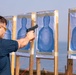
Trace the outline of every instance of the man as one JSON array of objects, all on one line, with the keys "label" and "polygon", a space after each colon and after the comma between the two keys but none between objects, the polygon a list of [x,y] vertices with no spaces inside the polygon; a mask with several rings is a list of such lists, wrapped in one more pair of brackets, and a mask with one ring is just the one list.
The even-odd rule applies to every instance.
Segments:
[{"label": "man", "polygon": [[10,62],[9,53],[14,52],[15,52],[20,48],[24,47],[25,46],[29,43],[29,41],[33,40],[35,37],[34,31],[32,31],[28,32],[25,38],[21,38],[21,39],[14,41],[16,40],[11,40],[3,39],[5,32],[7,28],[6,29],[7,21],[4,17],[0,16],[0,75],[11,75],[10,64]]}]

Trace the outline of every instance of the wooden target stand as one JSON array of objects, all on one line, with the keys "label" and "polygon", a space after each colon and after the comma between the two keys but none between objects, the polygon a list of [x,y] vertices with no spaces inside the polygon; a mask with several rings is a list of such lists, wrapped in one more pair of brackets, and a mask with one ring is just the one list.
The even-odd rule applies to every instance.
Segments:
[{"label": "wooden target stand", "polygon": [[72,58],[68,58],[68,55],[71,54],[76,54],[76,51],[70,51],[70,46],[71,34],[70,35],[71,30],[69,29],[71,29],[70,20],[70,13],[76,13],[76,9],[69,9],[68,12],[68,45],[67,49],[68,53],[67,58],[67,67],[65,67],[65,75],[73,75],[73,59]]},{"label": "wooden target stand", "polygon": [[[55,39],[53,40],[55,40],[54,49],[54,55],[53,53],[54,58],[53,59],[51,58],[50,60],[54,60],[54,75],[58,75],[58,11],[56,10],[55,9],[54,13],[50,13],[49,15],[53,15],[54,17],[54,22],[55,28],[54,26],[55,31],[54,35]],[[36,65],[37,71],[37,75],[41,75],[40,66],[40,59],[49,59],[47,58],[36,57]],[[38,15],[40,14],[38,14],[37,16],[44,16],[45,14],[40,15],[42,14]]]},{"label": "wooden target stand", "polygon": [[[30,41],[31,46],[30,47],[30,51],[29,64],[29,75],[33,75],[33,69],[34,57],[34,39],[31,43]],[[19,68],[20,62],[19,64],[20,55],[16,55],[16,75],[19,75],[19,70],[20,66]],[[34,13],[31,13],[31,19],[32,23],[31,21],[31,26],[35,26],[36,25],[36,21],[34,20],[36,20],[35,16],[36,18],[36,13],[32,12]],[[21,56],[24,57],[25,57],[25,56]],[[27,57],[28,56],[26,56],[26,57]]]}]

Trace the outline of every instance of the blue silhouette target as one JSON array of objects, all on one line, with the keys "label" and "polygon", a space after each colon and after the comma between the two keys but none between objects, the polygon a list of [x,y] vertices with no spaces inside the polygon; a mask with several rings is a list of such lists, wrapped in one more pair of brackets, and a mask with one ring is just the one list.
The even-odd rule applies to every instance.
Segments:
[{"label": "blue silhouette target", "polygon": [[[24,38],[26,35],[26,30],[27,30],[26,26],[27,22],[27,18],[22,18],[21,20],[21,24],[22,26],[20,30],[18,32],[17,39]],[[28,50],[30,47],[30,43],[27,43],[29,44],[24,47],[20,49],[24,50]]]},{"label": "blue silhouette target", "polygon": [[38,46],[39,52],[52,52],[53,49],[54,51],[54,43],[53,30],[49,27],[50,21],[50,16],[44,16],[43,19],[43,26],[40,30],[38,36]]}]

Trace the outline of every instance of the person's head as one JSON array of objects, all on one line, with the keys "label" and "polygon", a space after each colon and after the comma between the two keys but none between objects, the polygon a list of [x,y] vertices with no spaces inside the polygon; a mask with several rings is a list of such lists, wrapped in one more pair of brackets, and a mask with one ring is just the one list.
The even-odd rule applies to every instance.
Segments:
[{"label": "person's head", "polygon": [[0,38],[3,38],[6,30],[7,30],[6,26],[7,24],[7,20],[2,16],[0,16]]}]

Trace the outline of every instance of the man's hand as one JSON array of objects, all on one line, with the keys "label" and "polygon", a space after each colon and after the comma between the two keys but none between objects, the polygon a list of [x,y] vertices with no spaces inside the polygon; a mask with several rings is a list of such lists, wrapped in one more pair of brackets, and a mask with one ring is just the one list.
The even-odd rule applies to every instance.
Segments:
[{"label": "man's hand", "polygon": [[31,41],[35,39],[35,34],[33,30],[29,31],[26,35],[26,37],[27,37],[29,41]]}]

